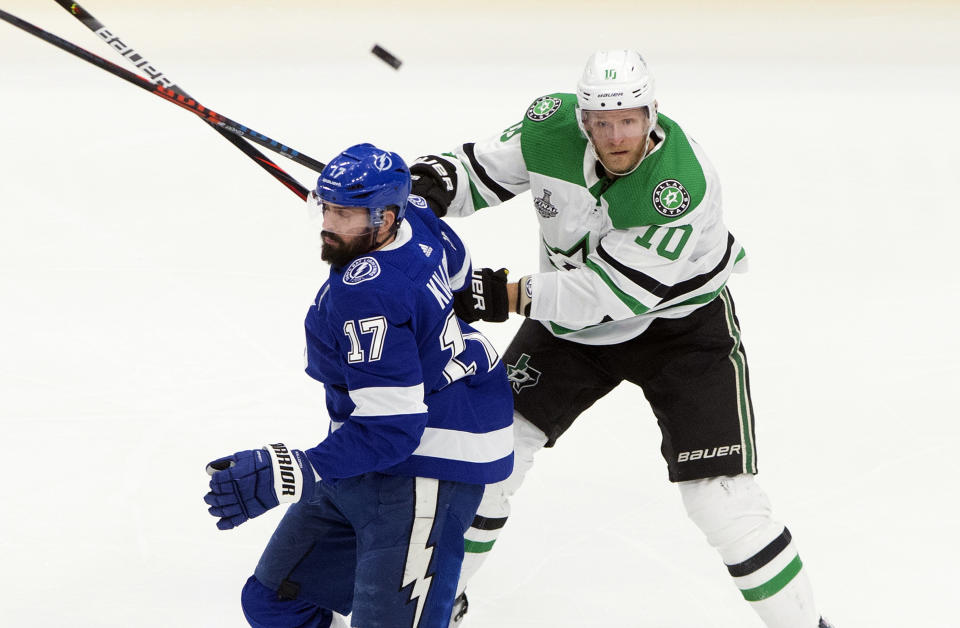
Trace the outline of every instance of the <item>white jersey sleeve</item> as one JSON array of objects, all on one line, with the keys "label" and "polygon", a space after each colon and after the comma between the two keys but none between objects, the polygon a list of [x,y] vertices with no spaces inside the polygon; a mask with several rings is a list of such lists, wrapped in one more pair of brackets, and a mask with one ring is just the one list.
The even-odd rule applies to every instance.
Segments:
[{"label": "white jersey sleeve", "polygon": [[458,184],[454,198],[447,211],[447,216],[468,216],[480,209],[499,204],[530,189],[530,179],[521,150],[519,127],[512,127],[501,134],[480,142],[463,144],[444,156],[454,158]]}]

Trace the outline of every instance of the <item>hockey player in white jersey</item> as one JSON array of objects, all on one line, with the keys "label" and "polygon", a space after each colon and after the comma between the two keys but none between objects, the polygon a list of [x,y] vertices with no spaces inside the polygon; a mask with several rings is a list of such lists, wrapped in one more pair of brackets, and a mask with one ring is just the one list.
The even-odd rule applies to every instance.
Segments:
[{"label": "hockey player in white jersey", "polygon": [[509,514],[509,502],[541,446],[551,447],[580,414],[624,380],[641,387],[659,423],[669,480],[678,485],[687,513],[721,557],[742,596],[770,628],[814,628],[827,626],[816,608],[808,578],[788,529],[773,519],[768,498],[755,480],[757,455],[746,359],[727,279],[745,264],[745,252],[723,223],[719,180],[703,149],[675,122],[659,112],[652,78],[642,57],[632,50],[610,50],[592,54],[574,93],[555,93],[535,99],[521,121],[486,141],[463,144],[447,154],[422,156],[412,167],[414,193],[424,197],[439,216],[466,216],[530,190],[540,229],[540,271],[508,284],[505,270],[474,269],[473,298],[458,301],[457,313],[467,320],[504,321],[508,311],[527,317],[505,354],[515,400],[515,467],[510,479],[487,487],[474,524],[467,533],[466,553],[452,626],[464,615],[466,584],[491,549]]}]

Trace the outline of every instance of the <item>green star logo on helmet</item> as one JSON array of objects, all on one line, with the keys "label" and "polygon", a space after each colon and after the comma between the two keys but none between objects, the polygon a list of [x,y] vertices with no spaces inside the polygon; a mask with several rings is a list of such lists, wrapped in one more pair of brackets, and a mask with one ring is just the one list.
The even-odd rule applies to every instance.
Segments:
[{"label": "green star logo on helmet", "polygon": [[665,216],[672,217],[678,216],[688,209],[691,201],[690,195],[679,181],[673,179],[669,179],[660,182],[656,187],[653,193],[653,202],[656,209],[659,213]]},{"label": "green star logo on helmet", "polygon": [[558,98],[547,96],[543,96],[534,101],[528,110],[525,116],[534,121],[541,121],[546,119],[553,115],[562,106],[562,101]]}]

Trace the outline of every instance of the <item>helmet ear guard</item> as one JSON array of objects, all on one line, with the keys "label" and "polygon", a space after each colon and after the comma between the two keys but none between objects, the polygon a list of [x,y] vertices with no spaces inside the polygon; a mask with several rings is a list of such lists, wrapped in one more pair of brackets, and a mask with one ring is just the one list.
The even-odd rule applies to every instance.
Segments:
[{"label": "helmet ear guard", "polygon": [[371,227],[378,228],[383,224],[383,217],[386,212],[391,211],[394,213],[395,218],[394,223],[391,228],[394,229],[398,228],[403,216],[400,207],[394,204],[393,204],[382,207],[374,208],[369,208]]}]

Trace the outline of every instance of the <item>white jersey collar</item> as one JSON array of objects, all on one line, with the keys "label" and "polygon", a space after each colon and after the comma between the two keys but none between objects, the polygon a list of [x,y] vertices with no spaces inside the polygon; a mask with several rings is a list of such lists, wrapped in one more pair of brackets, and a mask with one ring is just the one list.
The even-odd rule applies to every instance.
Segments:
[{"label": "white jersey collar", "polygon": [[400,248],[412,239],[412,228],[408,222],[405,221],[400,224],[396,236],[393,241],[378,250],[381,251],[388,251]]}]

